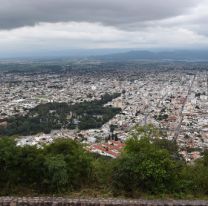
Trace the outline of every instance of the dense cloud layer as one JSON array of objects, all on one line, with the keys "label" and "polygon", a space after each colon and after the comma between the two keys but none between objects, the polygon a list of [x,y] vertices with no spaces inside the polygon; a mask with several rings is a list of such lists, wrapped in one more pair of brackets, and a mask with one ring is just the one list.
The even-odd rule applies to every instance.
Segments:
[{"label": "dense cloud layer", "polygon": [[39,54],[44,55],[51,54],[53,55],[66,54],[70,51],[82,49],[110,49],[114,48],[139,49],[143,49],[162,48],[166,49],[189,48],[208,48],[208,0],[0,0],[0,48],[4,48],[0,53],[0,58],[4,56],[30,55]]},{"label": "dense cloud layer", "polygon": [[0,29],[10,29],[24,26],[33,25],[40,22],[67,22],[71,21],[80,22],[99,22],[106,25],[112,25],[117,27],[128,28],[142,22],[163,19],[173,17],[182,14],[194,6],[199,0],[0,0]]}]

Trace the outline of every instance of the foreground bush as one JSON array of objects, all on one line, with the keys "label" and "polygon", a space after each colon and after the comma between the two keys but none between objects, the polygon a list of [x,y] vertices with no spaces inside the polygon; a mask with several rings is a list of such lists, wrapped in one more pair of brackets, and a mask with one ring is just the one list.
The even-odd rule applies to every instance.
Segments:
[{"label": "foreground bush", "polygon": [[177,180],[177,165],[175,161],[171,157],[167,150],[161,149],[154,144],[150,142],[150,140],[146,138],[142,138],[141,140],[136,139],[132,139],[128,140],[127,145],[123,154],[118,160],[117,164],[115,167],[113,175],[113,184],[114,188],[118,191],[123,191],[128,194],[132,194],[134,192],[139,190],[143,192],[154,193],[162,193],[172,191],[174,190],[174,184]]},{"label": "foreground bush", "polygon": [[2,138],[0,141],[0,185],[2,191],[10,192],[14,191],[19,187],[25,187],[34,189],[39,192],[49,193],[52,192],[56,192],[71,191],[75,189],[81,188],[84,184],[88,183],[91,172],[91,159],[89,154],[77,143],[73,141],[69,140],[57,140],[52,144],[41,149],[34,146],[16,147],[16,144],[14,140],[7,138]]},{"label": "foreground bush", "polygon": [[125,195],[133,197],[140,197],[137,195],[174,195],[177,197],[186,197],[187,194],[195,197],[208,195],[208,153],[205,152],[204,157],[189,166],[184,162],[178,154],[178,149],[176,143],[165,140],[159,138],[162,134],[151,126],[147,126],[142,128],[136,128],[129,138],[126,142],[126,146],[123,150],[119,158],[115,159],[107,158],[96,155],[90,154],[77,142],[70,140],[64,140],[60,139],[49,145],[44,145],[42,149],[34,146],[17,147],[13,138],[0,138],[0,195],[25,194],[68,194],[72,192],[89,191],[93,194],[101,193],[102,194]]}]

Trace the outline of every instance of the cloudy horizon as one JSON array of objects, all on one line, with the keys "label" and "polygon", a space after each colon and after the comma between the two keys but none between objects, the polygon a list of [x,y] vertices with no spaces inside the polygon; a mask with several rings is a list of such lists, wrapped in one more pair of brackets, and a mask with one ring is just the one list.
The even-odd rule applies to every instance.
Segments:
[{"label": "cloudy horizon", "polygon": [[208,49],[208,31],[207,27],[208,17],[208,0],[124,0],[58,0],[44,0],[40,1],[34,0],[0,0],[1,5],[0,10],[0,45],[1,49],[0,56],[6,57],[13,56],[35,55],[39,54],[43,55],[52,54],[53,52],[62,54],[70,51],[96,49],[138,49],[142,50],[161,49]]}]

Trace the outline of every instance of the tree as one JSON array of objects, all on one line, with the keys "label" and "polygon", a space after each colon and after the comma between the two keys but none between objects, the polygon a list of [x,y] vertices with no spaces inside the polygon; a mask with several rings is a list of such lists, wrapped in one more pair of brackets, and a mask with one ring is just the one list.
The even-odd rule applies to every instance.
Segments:
[{"label": "tree", "polygon": [[[62,166],[65,164],[67,164],[63,167],[66,169],[68,177],[67,180],[68,184],[67,185],[70,190],[77,188],[79,188],[87,182],[89,181],[89,178],[91,174],[92,167],[91,162],[92,160],[89,154],[83,149],[81,145],[76,142],[72,140],[68,140],[60,139],[58,140],[57,140],[53,143],[45,147],[44,152],[49,155],[55,156],[56,158],[54,161],[59,160],[57,160],[57,155],[62,155]],[[63,171],[59,173],[63,174]],[[64,164],[63,161],[65,162]]]},{"label": "tree", "polygon": [[38,149],[36,146],[31,146],[17,147],[14,139],[10,138],[0,138],[0,194],[12,194],[12,192],[19,191],[23,188],[31,189],[39,192],[54,193],[77,189],[86,184],[89,183],[92,169],[92,159],[88,153],[77,143],[71,140],[58,140],[50,145],[43,145],[43,148]]},{"label": "tree", "polygon": [[135,136],[136,133],[127,140],[126,145],[124,152],[119,159],[114,169],[113,176],[113,187],[116,192],[120,192],[122,191],[128,194],[134,194],[135,191],[139,191],[151,193],[161,193],[175,190],[175,183],[177,179],[178,175],[177,170],[177,164],[172,158],[168,150],[159,147],[153,142],[151,140],[148,135],[153,136],[158,134],[153,135],[153,129],[149,131],[144,128],[138,128],[140,132],[136,134],[140,134],[139,137]]},{"label": "tree", "polygon": [[158,146],[159,148],[168,150],[168,151],[174,159],[178,159],[178,160],[182,159],[182,158],[179,153],[178,150],[179,152],[179,148],[176,142],[177,141],[172,141],[165,139],[161,139],[157,138],[153,140],[154,144]]},{"label": "tree", "polygon": [[50,156],[50,155],[45,158],[44,167],[44,184],[49,190],[50,191],[61,192],[67,190],[68,181],[67,164],[64,159],[64,156],[62,155]]},{"label": "tree", "polygon": [[195,195],[199,194],[204,195],[208,195],[208,153],[206,150],[204,153],[204,156],[200,159],[197,160],[194,165],[190,165],[186,171],[186,172],[184,175],[184,180],[185,178],[188,183],[189,181],[189,188],[191,188],[191,192],[195,194]]},{"label": "tree", "polygon": [[105,188],[109,188],[111,184],[112,180],[113,164],[114,166],[115,161],[111,159],[102,157],[98,157],[100,158],[96,158],[93,162],[93,166],[92,179],[96,186],[97,187]]},{"label": "tree", "polygon": [[18,151],[16,158],[15,156],[18,165],[15,171],[18,175],[17,180],[18,178],[18,184],[26,186],[31,186],[31,185],[36,188],[41,188],[41,186],[43,179],[44,174],[43,168],[44,170],[44,165],[45,159],[41,149],[39,149],[35,146],[26,146],[22,147],[17,147]]},{"label": "tree", "polygon": [[4,138],[0,138],[0,186],[1,188],[5,188],[11,191],[13,189],[13,185],[17,183],[17,174],[16,170],[18,167],[18,162],[16,161],[16,157],[18,152],[15,143],[14,139],[5,137]]}]

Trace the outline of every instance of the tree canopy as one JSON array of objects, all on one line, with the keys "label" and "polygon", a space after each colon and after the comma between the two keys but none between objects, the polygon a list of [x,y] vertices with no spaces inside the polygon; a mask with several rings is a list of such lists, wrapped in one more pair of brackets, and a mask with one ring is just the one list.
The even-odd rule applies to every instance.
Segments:
[{"label": "tree canopy", "polygon": [[62,139],[56,140],[51,144],[45,145],[41,148],[34,146],[27,146],[21,147],[17,146],[14,138],[8,137],[0,138],[0,195],[25,194],[60,194],[68,194],[71,192],[80,192],[84,189],[91,189],[94,193],[106,191],[112,195],[122,195],[134,197],[140,197],[140,195],[169,195],[177,197],[183,197],[190,196],[195,197],[208,195],[208,152],[205,151],[203,157],[192,164],[186,164],[180,156],[177,156],[177,143],[161,139],[163,133],[150,125],[143,127],[136,126],[129,137],[123,150],[120,156],[116,159],[107,158],[99,155],[94,155],[88,152],[81,144],[71,140]]}]

